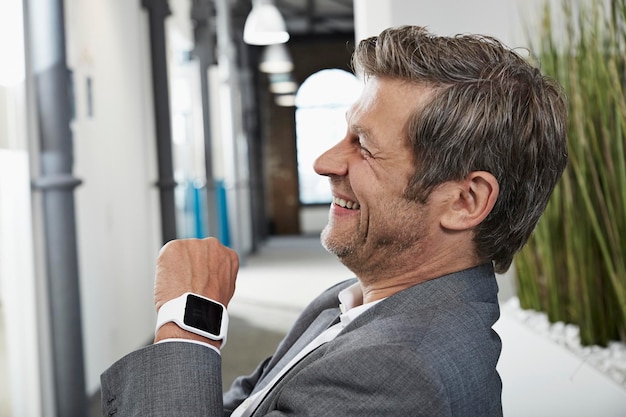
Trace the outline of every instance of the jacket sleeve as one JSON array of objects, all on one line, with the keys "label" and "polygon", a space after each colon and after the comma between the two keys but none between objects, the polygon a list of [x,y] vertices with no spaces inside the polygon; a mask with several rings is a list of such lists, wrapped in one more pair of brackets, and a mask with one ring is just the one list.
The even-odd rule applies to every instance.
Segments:
[{"label": "jacket sleeve", "polygon": [[114,364],[101,375],[103,416],[147,416],[154,417],[175,415],[180,417],[193,416],[219,416],[223,414],[221,367],[221,357],[217,352],[196,344],[180,342],[168,342],[149,346],[129,354]]},{"label": "jacket sleeve", "polygon": [[152,345],[129,354],[115,363],[101,375],[102,397],[102,410],[104,416],[175,416],[179,417],[192,416],[229,416],[236,407],[250,395],[260,378],[277,362],[323,310],[337,304],[336,294],[343,288],[355,282],[352,280],[336,286],[325,292],[307,307],[287,336],[281,343],[273,357],[260,364],[255,372],[249,376],[238,378],[223,398],[220,355],[211,349],[196,344],[181,342],[169,342]]}]

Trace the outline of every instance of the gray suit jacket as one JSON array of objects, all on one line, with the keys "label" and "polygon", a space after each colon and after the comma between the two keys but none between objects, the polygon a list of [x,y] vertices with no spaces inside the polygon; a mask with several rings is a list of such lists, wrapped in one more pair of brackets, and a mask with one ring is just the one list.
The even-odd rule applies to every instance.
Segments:
[{"label": "gray suit jacket", "polygon": [[[495,368],[501,349],[500,339],[491,327],[498,318],[497,286],[491,265],[484,265],[422,283],[398,293],[375,305],[350,323],[337,338],[317,349],[294,366],[270,392],[253,416],[332,416],[336,417],[443,416],[482,417],[501,416],[501,382]],[[222,399],[220,356],[212,350],[193,344],[170,342],[151,346],[129,354],[116,363],[102,375],[103,415],[131,416],[227,416],[250,394],[262,388],[291,357],[331,323],[338,316],[337,293],[352,284],[353,279],[329,289],[308,306],[272,356],[262,363],[252,375],[237,379]]]}]

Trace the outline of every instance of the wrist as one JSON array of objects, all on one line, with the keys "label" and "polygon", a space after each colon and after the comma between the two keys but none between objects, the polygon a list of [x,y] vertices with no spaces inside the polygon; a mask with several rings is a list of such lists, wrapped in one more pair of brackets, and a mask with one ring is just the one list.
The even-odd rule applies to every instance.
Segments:
[{"label": "wrist", "polygon": [[167,339],[183,339],[196,341],[206,343],[216,347],[216,348],[220,349],[223,344],[221,340],[213,340],[180,328],[175,322],[168,322],[159,327],[155,334],[154,343],[157,343]]}]

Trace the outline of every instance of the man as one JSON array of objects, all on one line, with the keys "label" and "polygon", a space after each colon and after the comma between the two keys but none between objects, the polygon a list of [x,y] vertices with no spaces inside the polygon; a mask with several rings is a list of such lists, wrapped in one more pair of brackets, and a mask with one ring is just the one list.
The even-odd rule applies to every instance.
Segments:
[{"label": "man", "polygon": [[[173,323],[173,305],[192,302],[182,293],[191,292],[226,305],[233,296],[238,265],[237,256],[214,239],[169,242],[160,252],[154,294],[160,325],[153,345],[126,356],[102,375],[104,415],[249,416],[501,416],[501,381],[495,369],[502,344],[491,327],[499,316],[495,272],[506,271],[534,228],[566,164],[566,102],[558,85],[494,39],[479,36],[437,37],[418,27],[399,27],[360,42],[354,54],[354,65],[365,76],[365,91],[347,113],[347,136],[316,160],[315,171],[329,177],[333,198],[328,224],[322,234],[323,245],[353,271],[357,279],[330,288],[307,307],[275,352],[252,375],[238,379],[222,397],[219,348],[224,338],[217,327]],[[218,305],[203,299],[204,306]],[[326,340],[309,344],[319,336]]]}]

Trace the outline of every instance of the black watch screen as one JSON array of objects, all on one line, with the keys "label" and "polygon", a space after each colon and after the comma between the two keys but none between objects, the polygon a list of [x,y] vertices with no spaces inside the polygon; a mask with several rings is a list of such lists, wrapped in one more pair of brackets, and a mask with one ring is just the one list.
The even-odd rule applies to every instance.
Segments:
[{"label": "black watch screen", "polygon": [[188,294],[187,299],[184,316],[184,323],[187,325],[201,330],[217,336],[220,334],[223,310],[222,306],[212,301],[196,296],[192,294]]}]

